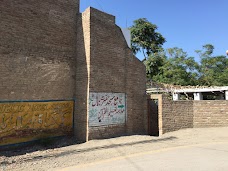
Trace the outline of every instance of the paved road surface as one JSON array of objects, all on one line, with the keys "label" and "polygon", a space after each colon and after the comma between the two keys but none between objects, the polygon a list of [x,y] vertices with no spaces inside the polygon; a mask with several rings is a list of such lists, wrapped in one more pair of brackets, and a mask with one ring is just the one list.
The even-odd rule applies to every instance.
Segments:
[{"label": "paved road surface", "polygon": [[212,143],[193,145],[175,147],[152,151],[144,152],[123,157],[119,157],[101,161],[88,164],[84,165],[75,166],[63,169],[63,170],[68,171],[74,171],[78,170],[83,171],[122,171],[126,170],[135,171],[151,170],[174,171],[181,171],[185,170],[190,171],[194,170],[199,171],[228,171],[228,142],[224,142],[216,143]]}]

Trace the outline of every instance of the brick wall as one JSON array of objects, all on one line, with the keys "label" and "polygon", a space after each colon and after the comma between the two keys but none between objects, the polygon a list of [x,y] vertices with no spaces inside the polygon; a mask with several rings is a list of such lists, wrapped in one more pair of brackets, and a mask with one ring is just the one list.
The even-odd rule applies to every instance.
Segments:
[{"label": "brick wall", "polygon": [[146,91],[146,78],[145,73],[146,73],[144,64],[140,61],[134,56],[132,54],[128,48],[126,55],[127,53],[127,57],[126,61],[127,65],[126,71],[127,75],[126,85],[127,101],[127,132],[130,134],[143,134],[148,133],[148,126],[147,105],[147,99],[145,89]]},{"label": "brick wall", "polygon": [[92,8],[90,8],[85,11],[86,15],[90,15],[90,57],[88,65],[89,77],[89,92],[114,93],[125,93],[127,97],[126,99],[127,103],[127,121],[125,125],[121,124],[96,127],[89,127],[89,139],[111,137],[129,133],[129,134],[138,133],[145,133],[145,127],[142,125],[146,124],[146,110],[145,81],[145,65],[132,55],[132,53],[128,47],[120,28],[115,25],[115,17]]},{"label": "brick wall", "polygon": [[[175,131],[181,129],[188,128],[192,128],[193,126],[193,101],[173,101],[168,95],[162,94],[153,94],[148,97],[148,99],[156,99],[158,104],[158,111],[157,116],[158,114],[158,122],[157,126],[158,124],[159,135],[161,135],[165,133]],[[153,127],[155,126],[154,125],[150,125],[150,129],[157,129]],[[151,116],[148,118],[151,118],[154,113],[149,113],[147,114]],[[153,132],[153,130],[150,131]]]},{"label": "brick wall", "polygon": [[90,92],[125,92],[126,88],[126,57],[125,53],[127,46],[122,34],[120,28],[115,25],[114,17],[110,15],[104,13],[90,7],[90,12],[91,18],[90,22],[91,32],[91,43],[90,66]]},{"label": "brick wall", "polygon": [[73,98],[74,93],[75,81],[76,38],[76,23],[79,4],[79,0],[72,0],[64,1],[58,0],[54,1],[48,0],[31,1],[23,0],[18,1],[12,0],[2,0],[0,3],[0,9],[1,13],[0,18],[0,66],[1,70],[0,85],[0,100],[12,100],[57,99],[64,99]]},{"label": "brick wall", "polygon": [[193,126],[193,101],[174,101],[170,100],[168,96],[163,96],[162,101],[162,123],[163,121],[162,127],[163,133],[174,131],[181,129],[188,128],[192,128]]},{"label": "brick wall", "polygon": [[[18,1],[10,0],[2,0],[0,3],[0,9],[1,13],[0,18],[1,22],[0,29],[0,100],[52,100],[76,98],[74,117],[74,130],[77,140],[82,141],[86,141],[89,139],[111,137],[126,134],[145,134],[148,130],[148,121],[146,97],[145,91],[146,85],[145,66],[132,53],[128,46],[121,30],[115,23],[115,17],[92,8],[88,8],[85,12],[79,15],[79,0],[68,0],[64,1],[60,0],[53,1],[49,0],[31,1],[23,0]],[[159,131],[162,133],[173,131],[184,128],[201,127],[228,126],[228,108],[227,101],[170,101],[167,96],[159,97],[158,118]],[[113,125],[89,127],[88,123],[89,107],[89,98],[90,92],[103,93],[124,93],[126,96],[126,123]]]},{"label": "brick wall", "polygon": [[94,139],[109,138],[125,135],[126,135],[126,128],[125,124],[120,124],[122,125],[113,125],[97,127],[93,127],[89,129],[89,139]]},{"label": "brick wall", "polygon": [[215,127],[228,126],[228,101],[222,100],[206,100],[204,101],[194,101],[193,105],[194,113],[194,127]]},{"label": "brick wall", "polygon": [[[159,135],[164,133],[186,128],[213,127],[219,127],[228,126],[228,101],[224,100],[213,100],[191,101],[173,101],[169,96],[160,94],[156,95],[155,94],[148,97],[150,99],[158,99],[158,115]],[[151,115],[151,113],[148,114]]]},{"label": "brick wall", "polygon": [[[126,134],[140,133],[144,133],[147,126],[145,86],[146,85],[145,66],[134,56],[128,47],[120,28],[115,25],[115,17],[89,7],[83,14],[79,14],[79,0],[68,0],[64,1],[60,0],[53,1],[49,0],[31,1],[23,0],[18,1],[10,0],[1,0],[0,5],[1,14],[0,37],[0,100],[52,100],[76,98],[74,117],[74,133],[78,141],[87,141],[88,139],[109,137]],[[115,93],[122,93],[126,94],[127,104],[127,120],[125,124],[121,124],[92,128],[88,127],[89,99],[90,92]]]},{"label": "brick wall", "polygon": [[75,137],[76,137],[78,141],[88,141],[88,109],[89,87],[89,71],[90,57],[89,59],[90,51],[90,15],[85,12],[80,15],[79,16],[77,26],[77,49],[76,70],[76,91],[75,96],[76,98],[74,119],[74,123],[75,129],[74,127]]}]

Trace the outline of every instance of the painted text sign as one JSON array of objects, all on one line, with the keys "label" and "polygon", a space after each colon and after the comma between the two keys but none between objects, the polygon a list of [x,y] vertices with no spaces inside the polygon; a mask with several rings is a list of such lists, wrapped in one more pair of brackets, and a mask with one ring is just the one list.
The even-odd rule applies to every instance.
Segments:
[{"label": "painted text sign", "polygon": [[42,138],[60,136],[72,133],[73,121],[73,111],[74,101],[51,101],[49,102],[14,102],[0,103],[0,146],[5,145],[18,143],[30,141]]},{"label": "painted text sign", "polygon": [[126,120],[126,104],[125,93],[90,93],[89,102],[89,126],[100,126],[116,124],[124,124]]}]

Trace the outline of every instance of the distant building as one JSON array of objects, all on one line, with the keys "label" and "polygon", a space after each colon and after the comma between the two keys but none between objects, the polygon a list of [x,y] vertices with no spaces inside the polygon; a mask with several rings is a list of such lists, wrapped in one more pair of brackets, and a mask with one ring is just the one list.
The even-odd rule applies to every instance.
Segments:
[{"label": "distant building", "polygon": [[[174,101],[179,100],[187,99],[190,100],[213,100],[211,99],[218,100],[228,100],[228,86],[224,86],[220,87],[193,87],[187,88],[189,87],[177,88],[173,87],[163,88],[149,88],[147,89],[147,93],[162,93],[166,92],[168,93],[172,93],[173,99]],[[183,98],[184,97],[186,98]]]}]

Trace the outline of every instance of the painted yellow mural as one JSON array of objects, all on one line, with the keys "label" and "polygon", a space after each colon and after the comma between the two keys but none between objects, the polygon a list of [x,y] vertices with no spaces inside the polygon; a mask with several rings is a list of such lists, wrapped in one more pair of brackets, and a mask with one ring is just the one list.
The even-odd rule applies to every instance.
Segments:
[{"label": "painted yellow mural", "polygon": [[73,117],[74,101],[52,101],[48,102],[8,102],[0,103],[0,146],[30,141],[48,137],[52,137],[66,135],[71,134],[73,130]]}]

